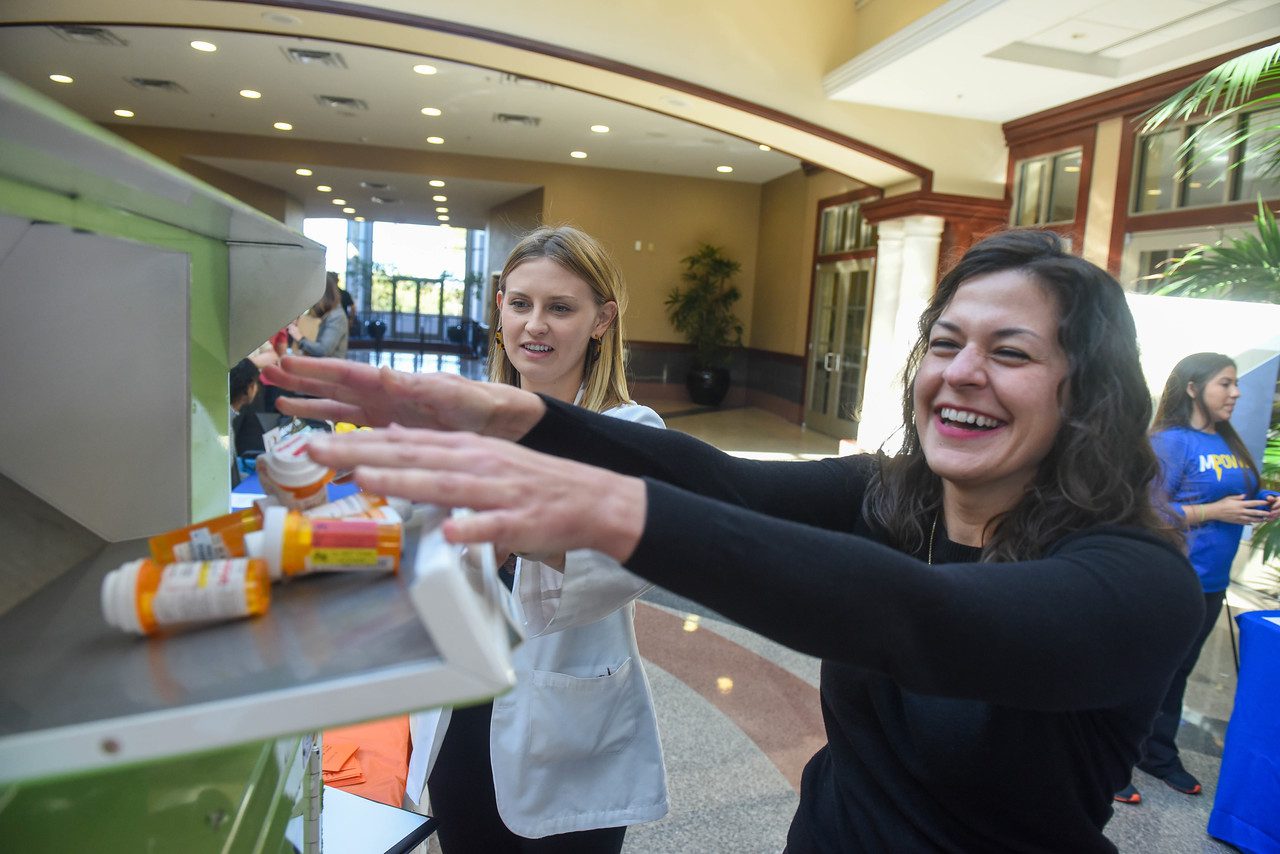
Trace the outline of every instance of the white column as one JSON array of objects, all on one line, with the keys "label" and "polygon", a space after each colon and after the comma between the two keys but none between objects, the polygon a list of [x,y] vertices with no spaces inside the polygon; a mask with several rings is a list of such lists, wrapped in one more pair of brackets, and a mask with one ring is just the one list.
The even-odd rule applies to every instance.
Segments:
[{"label": "white column", "polygon": [[917,323],[936,286],[943,218],[931,215],[916,215],[879,223],[876,277],[861,417],[857,438],[858,444],[868,451],[880,448],[891,454],[900,449],[902,416],[901,403],[903,372],[908,354],[917,337]]}]

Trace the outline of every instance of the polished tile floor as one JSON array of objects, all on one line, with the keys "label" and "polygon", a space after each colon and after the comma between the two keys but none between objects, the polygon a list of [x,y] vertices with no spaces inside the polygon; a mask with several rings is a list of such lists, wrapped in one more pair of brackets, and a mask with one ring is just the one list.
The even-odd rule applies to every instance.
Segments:
[{"label": "polished tile floor", "polygon": [[[637,633],[654,694],[668,770],[672,812],[663,820],[630,828],[624,849],[627,854],[669,854],[673,852],[777,852],[783,849],[787,827],[796,806],[799,775],[808,757],[824,742],[818,705],[818,662],[735,625],[698,604],[658,589],[647,594],[637,607]],[[1236,680],[1228,620],[1220,619],[1190,680],[1180,739],[1185,766],[1204,783],[1204,794],[1190,798],[1137,771],[1134,778],[1145,800],[1138,806],[1117,805],[1106,833],[1123,853],[1186,854],[1235,851],[1204,833],[1214,796],[1226,724],[1230,716]],[[706,410],[688,404],[652,403],[670,428],[686,432],[734,454],[763,459],[810,459],[837,453],[837,441],[757,409]],[[444,370],[476,378],[484,372],[477,363],[453,356],[383,353],[374,361],[410,371]],[[1235,609],[1260,606],[1230,595],[1228,602]]]}]

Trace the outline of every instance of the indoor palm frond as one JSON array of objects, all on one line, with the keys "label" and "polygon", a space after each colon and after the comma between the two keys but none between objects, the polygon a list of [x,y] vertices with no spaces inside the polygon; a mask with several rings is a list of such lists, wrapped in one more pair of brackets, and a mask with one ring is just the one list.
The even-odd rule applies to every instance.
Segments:
[{"label": "indoor palm frond", "polygon": [[1169,264],[1162,276],[1166,283],[1154,292],[1160,295],[1199,297],[1208,296],[1255,302],[1280,303],[1280,229],[1274,213],[1259,200],[1257,213],[1254,218],[1257,232],[1216,245],[1197,246]]},{"label": "indoor palm frond", "polygon": [[[1268,435],[1261,468],[1261,475],[1264,488],[1277,489],[1280,485],[1280,428],[1274,426]],[[1263,552],[1263,562],[1270,561],[1272,557],[1280,553],[1280,518],[1255,527],[1251,537],[1252,548]]]},{"label": "indoor palm frond", "polygon": [[[1235,120],[1242,113],[1256,113],[1269,107],[1280,106],[1280,91],[1275,88],[1280,82],[1280,42],[1236,57],[1218,66],[1145,114],[1141,134],[1149,134],[1171,121],[1188,120],[1197,114],[1212,116],[1192,132],[1179,148],[1178,155],[1186,165],[1183,172],[1189,173],[1216,156],[1232,151],[1242,143],[1254,140],[1257,146],[1249,156],[1264,159],[1263,175],[1280,170],[1280,113],[1243,125]],[[1253,93],[1260,87],[1264,90],[1260,96]]]}]

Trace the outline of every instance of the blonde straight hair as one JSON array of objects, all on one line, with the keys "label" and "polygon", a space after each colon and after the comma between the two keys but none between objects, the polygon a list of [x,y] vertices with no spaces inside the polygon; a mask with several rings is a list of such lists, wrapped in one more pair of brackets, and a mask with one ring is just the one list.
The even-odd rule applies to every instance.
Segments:
[{"label": "blonde straight hair", "polygon": [[[505,293],[508,276],[520,265],[528,261],[543,258],[552,260],[589,285],[598,306],[613,300],[618,306],[616,317],[600,338],[598,356],[592,360],[590,344],[583,370],[583,393],[577,404],[592,411],[601,412],[631,401],[626,380],[623,323],[627,301],[626,289],[620,271],[603,247],[593,238],[580,230],[564,225],[553,227],[541,227],[525,236],[511,252],[499,277],[497,291]],[[500,314],[490,341],[489,380],[520,387],[520,377],[496,339],[500,321]]]}]

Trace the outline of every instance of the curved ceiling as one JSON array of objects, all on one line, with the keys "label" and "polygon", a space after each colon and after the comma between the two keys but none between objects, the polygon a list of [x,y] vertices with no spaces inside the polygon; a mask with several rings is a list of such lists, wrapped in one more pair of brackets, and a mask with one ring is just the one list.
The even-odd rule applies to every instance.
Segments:
[{"label": "curved ceiling", "polygon": [[11,0],[0,11],[0,23],[96,23],[110,26],[159,25],[259,33],[320,40],[354,46],[374,46],[426,59],[465,63],[599,95],[756,142],[876,186],[928,186],[933,174],[922,166],[820,124],[702,86],[592,54],[489,29],[432,18],[387,6],[394,5],[421,8],[421,4],[344,3],[325,1],[267,3],[202,0],[141,0],[108,6],[88,0]]}]

